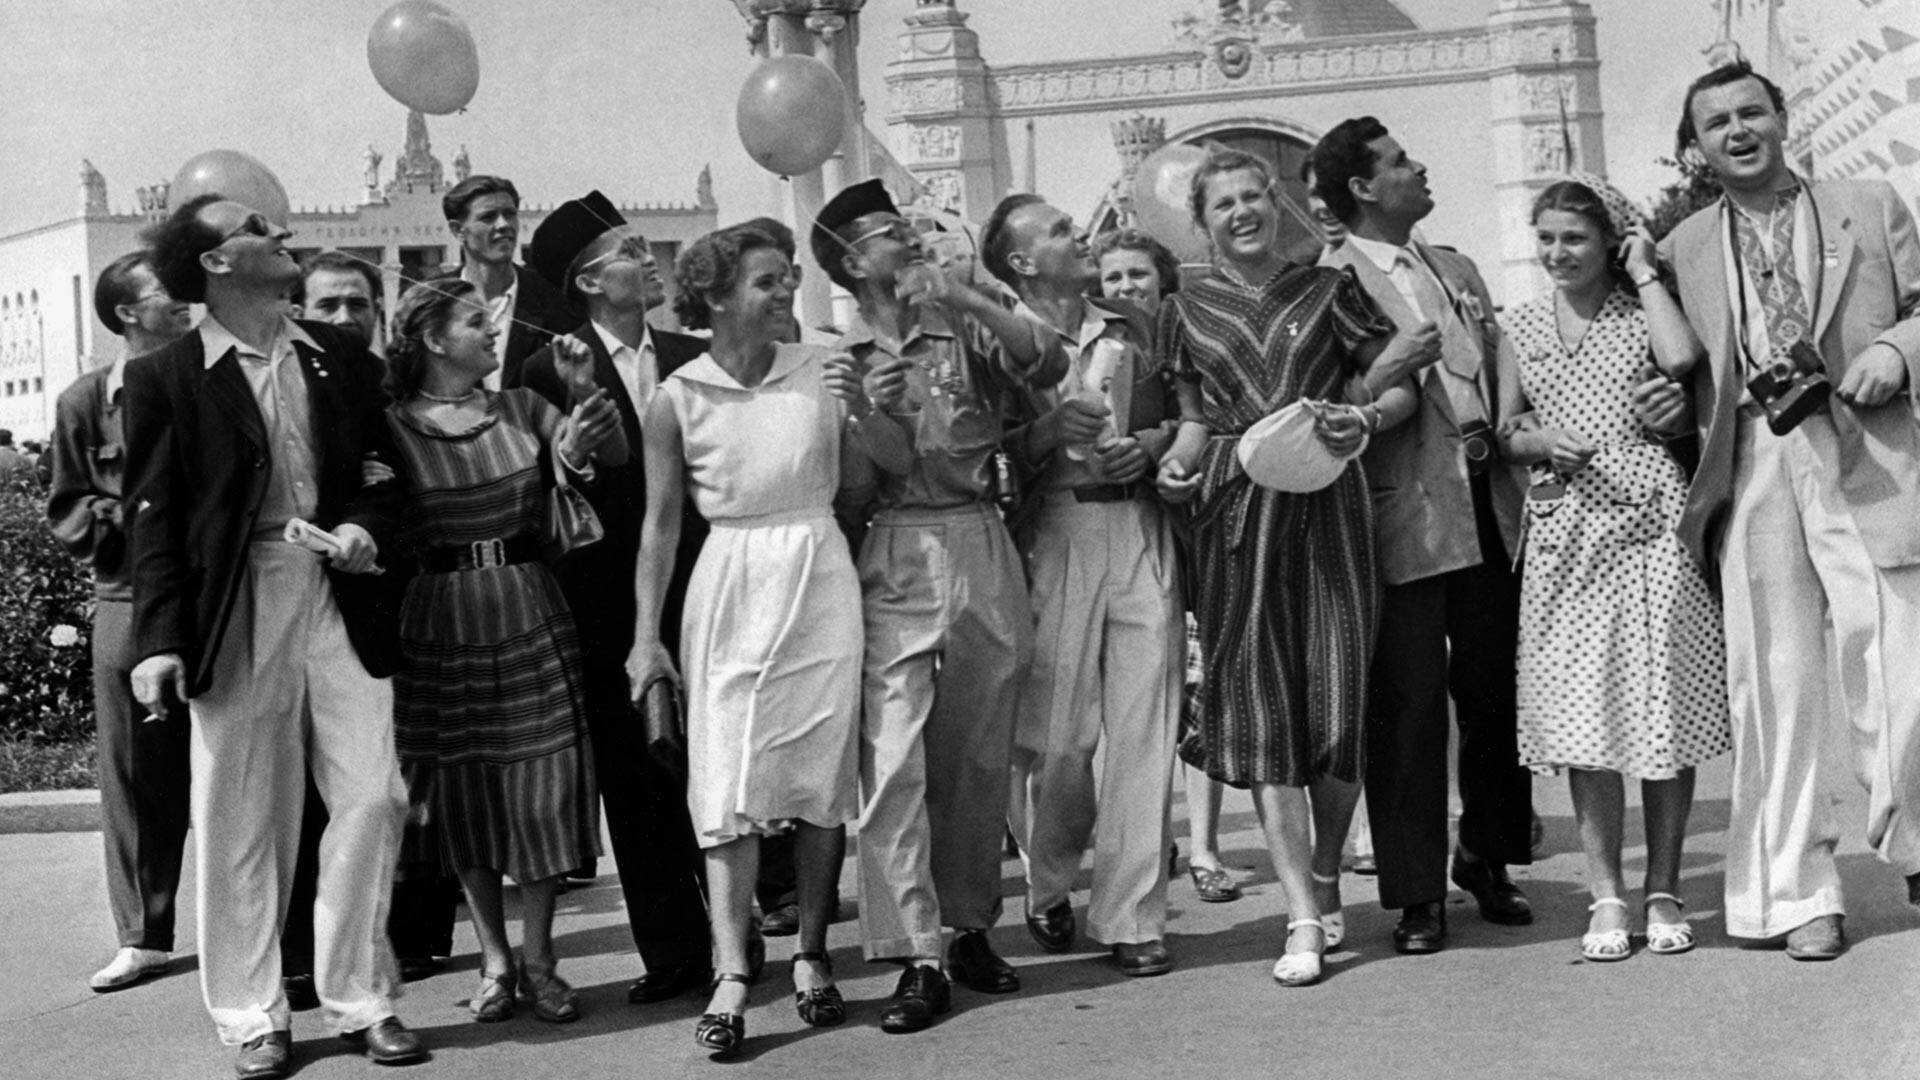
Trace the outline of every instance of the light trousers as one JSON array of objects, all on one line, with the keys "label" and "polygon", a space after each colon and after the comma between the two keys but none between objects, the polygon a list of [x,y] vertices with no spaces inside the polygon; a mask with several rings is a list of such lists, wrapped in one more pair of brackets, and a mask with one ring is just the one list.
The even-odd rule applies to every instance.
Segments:
[{"label": "light trousers", "polygon": [[1832,706],[1845,709],[1857,777],[1868,793],[1867,840],[1904,875],[1920,869],[1920,650],[1920,567],[1875,567],[1839,490],[1840,447],[1829,415],[1815,414],[1786,436],[1774,436],[1762,420],[1743,411],[1738,420],[1733,506],[1721,561],[1734,760],[1726,874],[1727,930],[1736,937],[1775,937],[1822,915],[1845,914],[1834,853],[1840,830],[1819,778],[1820,749]]},{"label": "light trousers", "polygon": [[1001,913],[1001,848],[1010,788],[1010,752],[1019,691],[1031,653],[1033,630],[1025,583],[1015,549],[995,508],[985,503],[945,510],[884,511],[873,523],[859,557],[866,639],[860,760],[862,810],[857,839],[862,936],[869,961],[941,956],[942,925],[964,930],[992,928]]},{"label": "light trousers", "polygon": [[399,980],[386,932],[387,909],[407,802],[394,748],[391,683],[369,676],[350,642],[318,558],[293,545],[274,541],[250,544],[249,562],[209,690],[191,701],[191,815],[196,856],[200,969],[204,999],[225,1044],[239,1044],[290,1025],[278,946],[294,875],[308,768],[331,818],[322,837],[314,908],[315,988],[335,1033],[363,1029],[390,1015]]},{"label": "light trousers", "polygon": [[[1027,556],[1037,629],[1033,662],[1023,691],[1013,754],[1014,781],[1027,793],[1026,829],[1022,845],[1028,868],[1028,914],[1033,917],[1066,901],[1089,843],[1094,852],[1087,927],[1090,938],[1105,945],[1160,940],[1165,926],[1171,783],[1185,647],[1172,531],[1157,505],[1136,500],[1079,504],[1069,490],[1045,494]],[[1104,743],[1102,770],[1096,785],[1094,753]]]}]

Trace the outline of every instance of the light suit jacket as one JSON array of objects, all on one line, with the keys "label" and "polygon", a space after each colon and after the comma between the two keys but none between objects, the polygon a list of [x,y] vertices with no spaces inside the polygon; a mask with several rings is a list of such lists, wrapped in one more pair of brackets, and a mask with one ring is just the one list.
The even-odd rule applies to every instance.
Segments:
[{"label": "light suit jacket", "polygon": [[[1438,370],[1443,363],[1463,372],[1477,365],[1477,379],[1491,426],[1497,429],[1521,410],[1519,375],[1511,346],[1494,317],[1492,300],[1474,263],[1466,256],[1414,242],[1454,299],[1453,311],[1444,324],[1442,361],[1416,376],[1420,404],[1414,417],[1374,437],[1362,458],[1372,494],[1382,578],[1386,585],[1404,584],[1483,563],[1459,423]],[[1396,325],[1404,329],[1420,322],[1390,279],[1369,257],[1346,244],[1322,254],[1321,265],[1353,268],[1361,285]],[[1517,554],[1527,479],[1526,469],[1495,463],[1490,474],[1492,501],[1509,560]]]},{"label": "light suit jacket", "polygon": [[[1813,334],[1836,388],[1852,360],[1874,342],[1889,344],[1905,357],[1908,389],[1879,408],[1856,409],[1834,396],[1830,411],[1841,442],[1841,491],[1873,561],[1884,568],[1920,564],[1920,379],[1920,249],[1913,219],[1892,186],[1880,181],[1830,181],[1809,186],[1824,234],[1823,249],[1815,253],[1809,293],[1819,297]],[[1661,258],[1674,272],[1682,305],[1708,356],[1694,371],[1693,392],[1701,436],[1701,458],[1678,533],[1704,569],[1716,566],[1733,497],[1735,420],[1748,376],[1736,334],[1736,315],[1725,266],[1725,210],[1718,202],[1683,221],[1660,245]]]}]

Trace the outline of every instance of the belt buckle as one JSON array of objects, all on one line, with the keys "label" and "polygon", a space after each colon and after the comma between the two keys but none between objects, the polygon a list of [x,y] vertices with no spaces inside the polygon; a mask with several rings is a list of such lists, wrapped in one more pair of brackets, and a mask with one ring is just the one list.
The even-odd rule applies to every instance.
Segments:
[{"label": "belt buckle", "polygon": [[492,569],[506,565],[504,541],[498,538],[471,542],[470,546],[472,561],[475,569]]}]

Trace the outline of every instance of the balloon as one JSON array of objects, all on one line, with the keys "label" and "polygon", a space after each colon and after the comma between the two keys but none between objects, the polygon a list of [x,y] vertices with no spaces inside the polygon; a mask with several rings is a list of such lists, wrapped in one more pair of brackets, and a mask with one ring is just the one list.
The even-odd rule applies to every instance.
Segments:
[{"label": "balloon", "polygon": [[804,175],[820,167],[841,145],[845,123],[846,90],[838,76],[828,64],[809,56],[789,55],[762,60],[748,75],[737,102],[736,121],[742,144],[757,164],[780,176]]},{"label": "balloon", "polygon": [[264,164],[247,154],[235,150],[217,149],[203,152],[189,159],[176,174],[169,189],[168,202],[176,208],[201,195],[213,193],[256,210],[276,224],[286,225],[290,212],[289,198],[280,181]]},{"label": "balloon", "polygon": [[1200,148],[1185,144],[1168,144],[1155,151],[1142,161],[1135,174],[1132,190],[1135,213],[1140,227],[1169,248],[1183,262],[1204,262],[1210,257],[1210,240],[1193,221],[1190,206],[1190,189],[1192,178],[1207,155]]},{"label": "balloon", "polygon": [[463,109],[474,96],[480,75],[476,45],[464,20],[434,0],[400,0],[379,17],[370,32],[367,45],[368,62],[381,88],[401,103],[425,114],[444,115]]}]

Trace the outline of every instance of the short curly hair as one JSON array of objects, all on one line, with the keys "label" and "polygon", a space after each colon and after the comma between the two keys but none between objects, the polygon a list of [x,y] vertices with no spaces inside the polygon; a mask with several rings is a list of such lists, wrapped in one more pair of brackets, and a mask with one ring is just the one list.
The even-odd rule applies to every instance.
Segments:
[{"label": "short curly hair", "polygon": [[1102,234],[1094,240],[1093,252],[1096,263],[1115,251],[1140,251],[1149,256],[1160,282],[1160,297],[1164,297],[1180,289],[1180,264],[1178,258],[1163,244],[1145,231],[1134,228],[1124,228]]},{"label": "short curly hair", "polygon": [[689,329],[711,329],[711,299],[731,291],[737,283],[740,266],[749,252],[762,248],[783,251],[778,238],[751,224],[730,226],[702,236],[687,247],[676,260],[675,274],[679,289],[674,301],[675,312],[682,324]]},{"label": "short curly hair", "polygon": [[1204,233],[1207,183],[1215,176],[1245,170],[1257,173],[1271,196],[1274,179],[1274,170],[1270,163],[1257,155],[1209,140],[1202,148],[1206,155],[1193,174],[1189,190],[1189,210],[1193,221]]},{"label": "short curly hair", "polygon": [[392,322],[387,348],[387,367],[383,386],[394,401],[403,401],[415,394],[423,382],[429,353],[426,340],[430,335],[444,333],[459,305],[476,297],[479,289],[464,279],[449,278],[412,285],[400,298]]},{"label": "short curly hair", "polygon": [[143,239],[151,256],[151,266],[157,278],[173,299],[187,303],[204,303],[206,296],[206,273],[199,260],[203,254],[219,246],[224,239],[218,230],[200,220],[200,213],[207,206],[226,199],[219,193],[208,193],[189,200],[173,210],[167,217],[147,231]]}]

